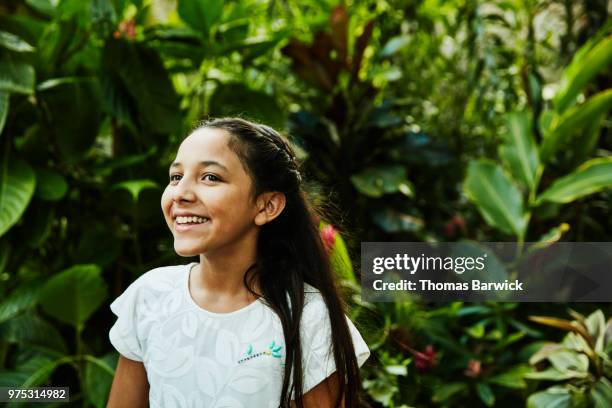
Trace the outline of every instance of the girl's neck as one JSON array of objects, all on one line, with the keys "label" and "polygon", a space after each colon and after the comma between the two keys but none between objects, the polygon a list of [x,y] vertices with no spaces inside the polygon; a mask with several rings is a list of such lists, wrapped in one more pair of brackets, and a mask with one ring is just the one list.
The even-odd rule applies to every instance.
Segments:
[{"label": "girl's neck", "polygon": [[[250,296],[250,292],[245,288],[243,278],[245,273],[256,261],[256,247],[254,243],[253,245],[240,245],[240,248],[236,247],[231,251],[226,251],[222,255],[218,250],[214,253],[208,253],[200,254],[200,263],[194,267],[191,273],[190,280],[193,285],[192,289],[212,299],[235,299]],[[253,282],[253,286],[256,292],[260,293],[256,282]]]}]

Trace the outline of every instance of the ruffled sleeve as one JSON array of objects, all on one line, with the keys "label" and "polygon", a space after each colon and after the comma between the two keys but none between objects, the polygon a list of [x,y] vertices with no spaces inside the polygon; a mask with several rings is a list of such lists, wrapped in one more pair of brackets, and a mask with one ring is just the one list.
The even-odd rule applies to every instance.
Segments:
[{"label": "ruffled sleeve", "polygon": [[118,297],[111,303],[110,308],[113,313],[119,317],[109,331],[109,338],[111,343],[119,353],[129,359],[141,362],[143,361],[142,344],[139,338],[137,327],[138,296],[137,296],[140,280],[136,280]]},{"label": "ruffled sleeve", "polygon": [[[304,394],[309,391],[336,371],[336,367],[333,354],[330,320],[327,307],[321,295],[308,302],[304,308],[301,325],[302,347],[304,375],[303,386]],[[362,366],[370,355],[370,350],[352,321],[345,315],[350,330],[358,365]]]}]

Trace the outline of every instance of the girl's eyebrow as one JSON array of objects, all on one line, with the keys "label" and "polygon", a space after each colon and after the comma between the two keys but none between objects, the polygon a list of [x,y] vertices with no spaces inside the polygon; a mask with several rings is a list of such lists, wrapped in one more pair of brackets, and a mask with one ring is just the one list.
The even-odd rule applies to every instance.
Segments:
[{"label": "girl's eyebrow", "polygon": [[[229,172],[227,168],[225,166],[218,162],[208,160],[210,161],[201,161],[197,164],[203,167],[213,166],[217,166],[223,169],[224,171]],[[170,165],[170,169],[183,166],[182,165],[182,163],[178,162],[174,162]]]}]

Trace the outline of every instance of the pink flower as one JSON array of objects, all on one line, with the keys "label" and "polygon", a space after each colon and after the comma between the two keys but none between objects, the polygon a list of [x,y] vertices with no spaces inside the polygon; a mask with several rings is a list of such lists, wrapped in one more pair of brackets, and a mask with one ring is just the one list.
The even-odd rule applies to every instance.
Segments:
[{"label": "pink flower", "polygon": [[479,376],[481,372],[481,363],[479,360],[471,359],[468,362],[466,369],[464,372],[465,375],[471,378],[475,378]]},{"label": "pink flower", "polygon": [[445,225],[444,234],[447,238],[451,238],[455,237],[459,233],[465,233],[466,229],[465,220],[459,215],[454,215]]},{"label": "pink flower", "polygon": [[412,353],[414,357],[415,365],[418,370],[422,372],[426,372],[435,367],[436,363],[436,353],[432,345],[428,345],[423,353],[415,350]]},{"label": "pink flower", "polygon": [[120,22],[117,29],[113,34],[114,38],[118,39],[123,36],[131,40],[135,39],[136,35],[136,25],[135,20],[131,19],[129,20],[125,20]]},{"label": "pink flower", "polygon": [[335,243],[337,232],[334,228],[333,225],[329,224],[324,227],[321,232],[321,236],[326,250],[329,253],[333,247]]}]

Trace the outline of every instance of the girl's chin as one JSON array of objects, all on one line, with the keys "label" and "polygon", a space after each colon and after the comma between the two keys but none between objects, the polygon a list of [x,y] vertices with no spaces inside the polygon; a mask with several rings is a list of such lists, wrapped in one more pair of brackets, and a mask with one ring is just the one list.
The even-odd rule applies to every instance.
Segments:
[{"label": "girl's chin", "polygon": [[206,249],[200,246],[195,246],[193,243],[183,242],[180,241],[188,241],[186,240],[182,240],[178,239],[180,240],[175,240],[174,247],[176,253],[180,256],[186,257],[197,256],[206,251]]}]

